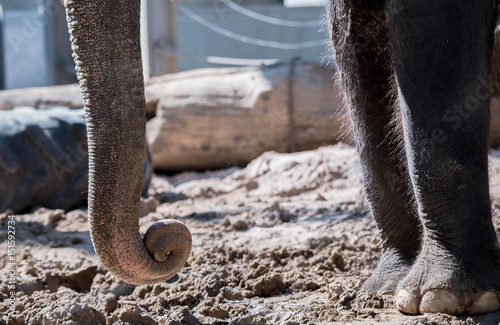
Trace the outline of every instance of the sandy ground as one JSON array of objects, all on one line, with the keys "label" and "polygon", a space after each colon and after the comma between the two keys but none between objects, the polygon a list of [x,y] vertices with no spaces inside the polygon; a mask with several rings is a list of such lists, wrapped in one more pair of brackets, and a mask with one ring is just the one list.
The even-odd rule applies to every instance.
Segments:
[{"label": "sandy ground", "polygon": [[[392,296],[372,297],[358,295],[358,289],[377,264],[380,253],[379,241],[368,211],[362,188],[358,160],[352,147],[340,144],[312,151],[293,154],[266,153],[241,170],[236,168],[209,173],[184,173],[172,177],[154,176],[150,190],[150,197],[142,202],[141,232],[154,221],[165,218],[180,219],[188,225],[193,235],[193,251],[185,268],[168,282],[150,286],[132,286],[117,280],[100,264],[93,251],[88,230],[86,210],[69,211],[38,209],[35,213],[10,217],[8,213],[0,214],[0,267],[2,276],[0,284],[0,324],[299,324],[500,324],[500,312],[484,316],[459,318],[441,314],[416,316],[406,316],[394,310]],[[7,252],[7,224],[13,218],[16,230],[16,316],[8,319],[11,298],[8,284],[10,267]],[[491,185],[495,227],[500,232],[500,152],[493,150],[491,160]]]}]

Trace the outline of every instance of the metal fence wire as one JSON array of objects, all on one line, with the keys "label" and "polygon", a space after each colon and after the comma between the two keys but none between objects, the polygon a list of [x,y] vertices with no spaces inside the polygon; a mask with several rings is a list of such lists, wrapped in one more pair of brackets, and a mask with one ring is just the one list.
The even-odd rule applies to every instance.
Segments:
[{"label": "metal fence wire", "polygon": [[[325,46],[325,40],[324,39],[293,43],[288,43],[276,41],[260,39],[239,34],[227,29],[221,27],[199,15],[184,5],[176,5],[180,11],[192,20],[198,23],[204,27],[218,34],[242,43],[258,46],[286,50],[297,50],[322,46]],[[313,27],[318,28],[322,26],[321,19],[308,21],[287,20],[264,15],[240,6],[229,0],[217,0],[225,5],[235,11],[250,18],[267,23],[286,27],[307,28]],[[181,58],[189,60],[209,62],[210,63],[226,65],[259,65],[269,63],[273,64],[281,60],[278,59],[254,59],[250,60],[241,58],[219,57],[208,56],[204,58],[176,52],[174,54]]]}]

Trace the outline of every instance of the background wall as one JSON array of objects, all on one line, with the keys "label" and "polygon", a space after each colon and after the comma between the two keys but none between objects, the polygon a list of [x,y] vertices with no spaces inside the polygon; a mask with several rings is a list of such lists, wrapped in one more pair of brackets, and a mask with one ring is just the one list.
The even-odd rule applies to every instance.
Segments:
[{"label": "background wall", "polygon": [[[275,59],[287,61],[294,57],[299,56],[304,60],[314,62],[321,61],[325,50],[325,34],[319,31],[320,26],[302,27],[290,27],[266,23],[238,13],[219,2],[211,6],[204,6],[189,8],[196,14],[226,31],[230,31],[234,33],[267,42],[262,46],[255,45],[250,43],[242,37],[228,38],[209,29],[198,23],[194,23],[191,16],[181,11],[178,15],[179,49],[181,53],[200,55],[252,59]],[[287,8],[280,4],[252,4],[244,7],[255,12],[289,21],[315,21],[320,24],[319,19],[322,11],[322,7],[292,8]],[[206,64],[187,59],[181,56],[179,62],[180,70],[206,66]],[[279,47],[296,47],[296,49],[279,48]],[[314,47],[308,44],[315,43]],[[275,43],[275,47],[271,46]]]},{"label": "background wall", "polygon": [[9,89],[70,83],[76,81],[65,17],[65,13],[62,0],[1,0],[0,3],[3,9],[3,30],[2,35],[4,60],[0,67],[0,74],[5,78],[5,88]]},{"label": "background wall", "polygon": [[[321,62],[325,53],[325,47],[322,43],[326,34],[320,31],[319,21],[323,7],[311,5],[318,4],[318,0],[305,0],[312,6],[296,8],[288,8],[281,2],[265,0],[233,1],[238,5],[258,14],[276,18],[278,23],[290,21],[316,21],[312,27],[291,27],[267,23],[237,12],[218,0],[181,0],[173,4],[166,0],[143,0],[143,8],[147,9],[147,15],[143,14],[143,42],[144,46],[143,55],[150,76],[211,66],[229,66],[287,61],[297,56],[307,61]],[[8,89],[63,84],[76,82],[63,4],[63,0],[0,0],[4,15],[2,37],[4,60],[0,67],[0,74],[5,80],[4,88]],[[249,43],[262,42],[263,47]],[[272,61],[259,61],[261,59]]]}]

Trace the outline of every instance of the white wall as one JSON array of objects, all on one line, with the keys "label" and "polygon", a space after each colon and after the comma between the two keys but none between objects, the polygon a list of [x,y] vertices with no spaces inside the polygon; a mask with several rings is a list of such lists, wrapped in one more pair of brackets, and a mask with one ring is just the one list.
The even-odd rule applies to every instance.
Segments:
[{"label": "white wall", "polygon": [[[297,56],[308,61],[320,61],[325,52],[325,45],[295,50],[284,50],[247,44],[218,34],[201,25],[179,10],[179,6],[183,6],[189,3],[203,3],[187,7],[196,15],[210,22],[219,28],[251,38],[284,43],[296,43],[326,39],[325,33],[319,31],[319,27],[299,28],[278,26],[259,21],[236,12],[226,6],[217,0],[182,0],[176,2],[176,37],[178,46],[175,52],[179,71],[219,65],[202,61],[209,56],[249,59],[276,59],[287,61]],[[7,89],[62,84],[76,82],[73,63],[62,0],[0,0],[5,5],[4,16],[5,81]],[[150,69],[151,75],[158,75],[166,72],[165,53],[154,48],[163,48],[170,43],[166,8],[168,0],[142,0],[147,2],[149,10]],[[281,3],[262,3],[270,0],[252,0],[253,4],[243,3],[242,6],[256,12],[269,16],[287,20],[315,20],[320,18],[322,7],[287,8]],[[238,4],[242,1],[232,0]]]},{"label": "white wall", "polygon": [[[179,71],[218,65],[201,61],[208,56],[212,56],[251,59],[279,59],[283,61],[288,61],[294,57],[299,56],[305,61],[320,62],[325,54],[325,44],[313,47],[294,50],[286,50],[244,43],[218,34],[195,21],[178,8],[183,5],[181,0],[177,5],[176,15],[177,23],[178,63]],[[322,41],[326,39],[325,33],[319,31],[320,26],[303,28],[279,26],[259,21],[236,12],[216,0],[212,5],[192,6],[187,8],[200,17],[223,29],[251,38],[282,43],[299,43],[317,40]],[[323,7],[286,8],[283,4],[274,3],[272,4],[260,4],[244,5],[244,7],[258,13],[286,20],[308,21],[321,19]],[[150,11],[150,25],[158,26],[165,23],[166,6],[164,0],[148,0]],[[150,40],[153,45],[161,45],[167,37],[165,29],[150,28]],[[151,73],[156,76],[163,68],[154,64],[156,52],[152,51]]]},{"label": "white wall", "polygon": [[76,82],[73,59],[72,59],[64,7],[61,0],[50,0],[10,1],[0,0],[4,6],[3,42],[4,48],[5,88],[8,89],[43,86]]},{"label": "white wall", "polygon": [[4,12],[4,44],[5,54],[4,58],[5,62],[5,85],[6,89],[20,88],[36,86],[43,86],[47,84],[48,73],[45,61],[45,48],[46,40],[44,28],[39,28],[35,24],[41,17],[40,13],[34,10],[14,10]]}]

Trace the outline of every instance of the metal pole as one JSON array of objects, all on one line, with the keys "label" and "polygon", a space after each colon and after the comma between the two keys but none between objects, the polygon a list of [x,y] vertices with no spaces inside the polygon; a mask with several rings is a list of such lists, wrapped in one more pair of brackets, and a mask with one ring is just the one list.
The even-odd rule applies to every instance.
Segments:
[{"label": "metal pole", "polygon": [[175,1],[167,1],[167,28],[168,38],[167,42],[169,55],[167,65],[167,73],[174,73],[178,71],[178,67],[177,56],[176,54],[178,45],[177,38],[177,31],[176,14]]},{"label": "metal pole", "polygon": [[288,101],[287,105],[288,125],[288,145],[287,152],[291,153],[295,152],[295,119],[294,96],[294,88],[295,70],[297,63],[300,59],[299,57],[295,57],[290,60],[289,67],[288,90]]},{"label": "metal pole", "polygon": [[4,59],[3,32],[3,25],[4,21],[3,14],[3,8],[1,4],[0,5],[0,89],[5,89],[5,72]]},{"label": "metal pole", "polygon": [[149,79],[151,75],[150,68],[151,70],[150,60],[151,62],[150,53],[150,49],[151,47],[149,35],[149,23],[148,16],[149,18],[148,4],[148,0],[142,0],[141,3],[141,18],[140,16],[141,21],[140,25],[141,31],[140,30],[141,38],[141,53],[143,64],[143,73],[145,81]]}]

